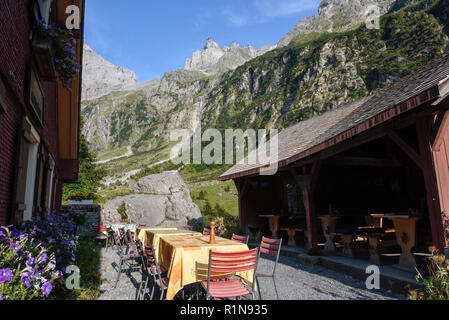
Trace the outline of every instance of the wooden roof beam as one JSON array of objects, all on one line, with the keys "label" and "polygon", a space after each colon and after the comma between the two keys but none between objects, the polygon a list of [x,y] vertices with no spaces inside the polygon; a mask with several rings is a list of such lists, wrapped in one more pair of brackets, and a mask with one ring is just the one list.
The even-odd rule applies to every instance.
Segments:
[{"label": "wooden roof beam", "polygon": [[423,167],[423,161],[421,156],[393,130],[388,130],[388,135],[395,144],[409,156],[411,160],[413,160],[416,165],[421,168]]}]

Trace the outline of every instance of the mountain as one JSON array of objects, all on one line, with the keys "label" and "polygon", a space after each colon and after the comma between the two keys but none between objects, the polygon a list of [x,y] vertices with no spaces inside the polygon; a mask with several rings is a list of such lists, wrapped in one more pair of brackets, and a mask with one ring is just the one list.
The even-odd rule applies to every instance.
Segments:
[{"label": "mountain", "polygon": [[[124,92],[116,91],[102,97],[83,102],[82,111],[85,121],[83,132],[102,160],[128,156],[106,164],[110,176],[121,177],[126,174],[130,176],[151,165],[168,159],[175,143],[168,140],[173,129],[187,129],[193,132],[201,126],[203,130],[210,128],[226,129],[231,128],[275,128],[282,129],[298,122],[369,94],[378,89],[387,86],[442,54],[448,45],[449,0],[417,1],[405,1],[393,11],[381,17],[379,29],[369,29],[363,24],[342,32],[313,32],[293,38],[289,44],[269,51],[243,63],[238,67],[217,73],[204,73],[220,63],[226,55],[219,55],[223,50],[213,40],[209,40],[204,51],[208,53],[208,59],[199,60],[183,69],[167,73],[160,79],[155,79]],[[324,0],[322,4],[337,1]],[[237,45],[233,44],[234,49],[239,49]]]},{"label": "mountain", "polygon": [[82,100],[91,100],[105,95],[111,92],[125,89],[138,84],[138,80],[134,72],[115,65],[107,61],[95,52],[92,48],[85,44],[83,50],[83,73],[82,96]]},{"label": "mountain", "polygon": [[[294,38],[308,33],[325,31],[330,32],[335,32],[347,30],[360,24],[366,21],[366,18],[369,13],[368,9],[372,6],[376,6],[380,15],[387,13],[399,1],[395,0],[323,0],[319,6],[317,15],[312,16],[299,21],[292,31],[291,31],[278,42],[278,47],[282,47],[288,45]],[[406,4],[404,3],[395,6],[399,9]]]},{"label": "mountain", "polygon": [[233,41],[230,46],[226,46],[222,48],[210,38],[208,38],[203,52],[198,50],[193,54],[192,59],[186,59],[185,70],[194,70],[203,72],[207,74],[215,74],[234,69],[248,61],[265,53],[275,48],[269,45],[262,47],[257,51],[250,45],[243,47]]}]

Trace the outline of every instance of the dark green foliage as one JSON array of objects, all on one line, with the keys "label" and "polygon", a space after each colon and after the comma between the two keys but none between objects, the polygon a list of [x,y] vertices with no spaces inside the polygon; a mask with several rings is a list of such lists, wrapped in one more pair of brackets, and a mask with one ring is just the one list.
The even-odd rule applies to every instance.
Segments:
[{"label": "dark green foliage", "polygon": [[121,217],[121,222],[124,222],[129,223],[129,219],[127,214],[126,211],[126,206],[125,202],[121,202],[123,203],[117,208],[117,210]]},{"label": "dark green foliage", "polygon": [[[89,150],[89,144],[83,134],[80,134],[79,159],[79,179],[78,177],[79,184],[68,184],[64,185],[63,192],[63,200],[66,200],[70,195],[85,194],[95,194],[100,186],[102,180],[105,174],[104,170],[98,168],[95,163],[96,159],[96,153]],[[83,123],[83,119],[81,117],[81,127]]]}]

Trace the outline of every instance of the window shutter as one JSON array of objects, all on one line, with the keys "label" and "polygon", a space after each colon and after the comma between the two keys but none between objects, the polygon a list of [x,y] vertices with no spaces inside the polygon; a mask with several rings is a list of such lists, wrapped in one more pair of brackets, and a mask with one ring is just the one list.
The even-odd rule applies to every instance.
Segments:
[{"label": "window shutter", "polygon": [[33,215],[35,217],[42,216],[43,210],[43,194],[44,180],[43,182],[44,174],[44,169],[45,161],[43,149],[42,145],[39,146],[38,154],[36,170],[36,178],[35,187]]},{"label": "window shutter", "polygon": [[21,123],[16,145],[17,146],[16,153],[16,165],[15,178],[14,193],[13,210],[11,218],[11,223],[17,225],[23,221],[23,215],[26,208],[25,202],[26,184],[29,151],[31,142],[31,126],[23,116]]}]

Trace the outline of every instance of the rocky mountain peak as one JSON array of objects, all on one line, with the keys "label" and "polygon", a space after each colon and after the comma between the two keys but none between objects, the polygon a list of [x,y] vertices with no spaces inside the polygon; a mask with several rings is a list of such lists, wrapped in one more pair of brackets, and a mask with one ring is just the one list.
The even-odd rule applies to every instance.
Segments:
[{"label": "rocky mountain peak", "polygon": [[134,86],[138,84],[138,80],[134,72],[119,66],[117,66],[106,60],[95,52],[89,45],[85,44],[83,50],[83,73],[82,96],[82,100],[90,100],[98,98],[112,92],[126,89]]},{"label": "rocky mountain peak", "polygon": [[370,7],[376,6],[380,15],[387,13],[398,0],[323,0],[320,4],[318,10],[318,14],[301,20],[298,23],[288,34],[279,41],[278,47],[282,47],[288,45],[292,40],[301,35],[319,31],[326,31],[330,32],[347,30],[365,21],[367,12]]},{"label": "rocky mountain peak", "polygon": [[186,59],[185,70],[189,70],[200,71],[207,74],[216,74],[225,71],[232,70],[250,60],[275,48],[268,45],[263,47],[256,51],[253,46],[249,45],[245,47],[240,46],[237,42],[233,41],[231,42],[230,46],[226,46],[222,48],[211,38],[207,38],[204,51],[197,50],[193,55],[191,59]]}]

